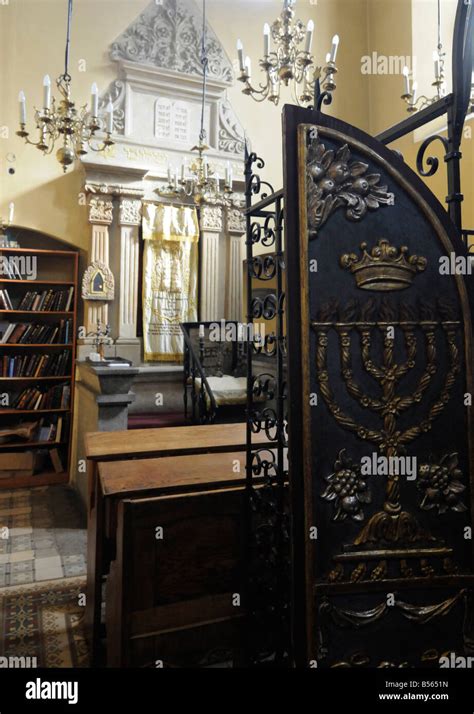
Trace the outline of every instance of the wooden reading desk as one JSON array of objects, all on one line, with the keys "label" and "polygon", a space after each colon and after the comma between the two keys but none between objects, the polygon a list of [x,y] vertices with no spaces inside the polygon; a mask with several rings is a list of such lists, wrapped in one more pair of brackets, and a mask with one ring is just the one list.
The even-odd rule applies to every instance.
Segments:
[{"label": "wooden reading desk", "polygon": [[[90,433],[85,436],[86,452],[89,463],[88,476],[89,482],[86,623],[91,645],[93,662],[97,662],[100,643],[100,625],[102,580],[107,571],[114,545],[117,502],[121,499],[154,495],[186,493],[243,486],[245,478],[246,424],[235,424],[177,427],[111,432]],[[263,433],[253,435],[253,442],[269,448],[273,445]],[[234,459],[241,459],[240,474],[233,471]]]}]

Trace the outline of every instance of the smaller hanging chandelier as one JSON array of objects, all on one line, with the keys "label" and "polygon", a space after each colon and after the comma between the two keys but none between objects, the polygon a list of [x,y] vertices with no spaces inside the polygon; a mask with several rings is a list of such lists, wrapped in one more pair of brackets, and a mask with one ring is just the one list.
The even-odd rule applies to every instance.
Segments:
[{"label": "smaller hanging chandelier", "polygon": [[[47,74],[43,79],[43,107],[35,110],[34,119],[40,136],[36,142],[29,139],[29,133],[26,129],[26,98],[23,91],[19,92],[20,129],[16,134],[25,139],[26,143],[35,146],[46,155],[52,153],[59,139],[62,144],[56,151],[56,156],[64,171],[76,160],[91,151],[100,152],[114,144],[111,138],[113,130],[113,104],[109,102],[106,109],[106,120],[98,116],[98,88],[94,82],[91,89],[91,110],[86,105],[78,110],[71,98],[71,77],[69,73],[69,53],[72,12],[72,0],[68,0],[68,10],[64,73],[57,78],[56,84],[62,99],[57,103],[51,96],[51,80]],[[99,130],[105,132],[105,139],[96,146],[91,142]]]},{"label": "smaller hanging chandelier", "polygon": [[182,162],[180,178],[177,171],[173,173],[170,166],[168,166],[168,184],[162,189],[156,189],[158,195],[168,198],[192,198],[197,205],[208,203],[224,205],[232,205],[236,203],[233,192],[233,177],[231,165],[227,163],[224,182],[222,190],[220,176],[215,172],[205,157],[205,153],[210,148],[205,144],[206,133],[201,126],[198,144],[192,147],[191,151],[197,152],[197,157],[189,167],[189,173],[185,162]]},{"label": "smaller hanging chandelier", "polygon": [[404,91],[401,97],[407,105],[407,112],[412,113],[424,109],[440,99],[446,95],[445,71],[444,67],[446,54],[443,49],[441,38],[441,13],[440,0],[438,0],[437,49],[433,52],[434,74],[435,78],[431,86],[435,87],[435,94],[431,98],[424,95],[417,96],[418,84],[410,76],[410,72],[407,66],[403,67]]},{"label": "smaller hanging chandelier", "polygon": [[[245,60],[242,42],[237,40],[237,49],[240,73],[238,80],[244,84],[243,93],[250,96],[259,103],[267,99],[277,105],[280,99],[280,89],[282,84],[288,87],[290,82],[295,102],[302,106],[314,101],[316,83],[320,84],[325,93],[331,94],[336,88],[335,76],[338,71],[335,62],[339,44],[339,35],[334,35],[330,52],[326,56],[326,63],[323,68],[315,66],[311,51],[315,23],[310,19],[306,26],[299,20],[295,20],[293,6],[295,0],[285,0],[281,16],[270,25],[266,22],[263,29],[264,55],[258,64],[265,75],[264,84],[260,83],[258,90],[252,84],[251,60],[246,56]],[[272,39],[274,44],[274,49],[270,48]],[[299,47],[304,40],[304,49]]]},{"label": "smaller hanging chandelier", "polygon": [[206,143],[206,132],[204,128],[204,118],[206,95],[206,88],[208,65],[208,58],[206,46],[206,11],[205,0],[203,0],[203,20],[201,54],[201,60],[203,71],[200,130],[198,144],[192,147],[191,151],[197,152],[197,156],[188,169],[184,160],[182,164],[180,176],[176,170],[174,174],[168,165],[168,182],[166,187],[154,190],[161,197],[172,199],[192,198],[195,204],[209,203],[223,205],[240,205],[239,201],[233,195],[233,177],[231,165],[228,161],[225,173],[225,177],[222,189],[220,176],[206,159],[205,154],[210,148]]}]

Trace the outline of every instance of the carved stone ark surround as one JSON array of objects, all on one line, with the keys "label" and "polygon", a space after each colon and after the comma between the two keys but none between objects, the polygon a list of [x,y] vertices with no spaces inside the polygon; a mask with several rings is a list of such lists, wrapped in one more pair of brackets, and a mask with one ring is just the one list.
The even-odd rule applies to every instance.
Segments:
[{"label": "carved stone ark surround", "polygon": [[141,220],[141,207],[142,203],[141,200],[133,199],[123,199],[120,201],[119,216],[119,221],[121,225],[135,226],[140,224]]},{"label": "carved stone ark surround", "polygon": [[223,229],[223,209],[219,206],[215,206],[205,205],[201,207],[200,220],[201,229],[219,232]]},{"label": "carved stone ark surround", "polygon": [[99,261],[93,261],[88,267],[83,275],[82,286],[82,299],[90,301],[110,301],[114,300],[114,277],[109,267]]},{"label": "carved stone ark surround", "polygon": [[110,225],[113,220],[113,199],[100,196],[92,196],[89,201],[89,222],[92,224]]},{"label": "carved stone ark surround", "polygon": [[219,150],[234,154],[241,156],[244,151],[245,143],[245,138],[242,132],[242,128],[232,108],[229,104],[223,102],[220,104],[219,117]]}]

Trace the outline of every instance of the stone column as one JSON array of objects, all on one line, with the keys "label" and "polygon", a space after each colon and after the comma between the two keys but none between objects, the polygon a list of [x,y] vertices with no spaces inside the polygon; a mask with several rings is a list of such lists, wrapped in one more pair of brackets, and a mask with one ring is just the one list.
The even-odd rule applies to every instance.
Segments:
[{"label": "stone column", "polygon": [[220,268],[220,238],[223,228],[223,211],[221,206],[211,205],[205,205],[200,208],[200,227],[201,231],[200,240],[201,268],[200,303],[200,321],[210,321],[222,319],[220,295],[221,282],[224,277]]},{"label": "stone column", "polygon": [[141,221],[141,200],[136,198],[124,197],[120,199],[119,210],[120,245],[120,268],[118,318],[117,355],[130,359],[135,363],[140,362],[140,341],[137,337],[137,318],[139,287],[138,283],[139,275],[139,228]]},{"label": "stone column", "polygon": [[[94,195],[90,197],[89,206],[89,222],[92,226],[91,249],[89,263],[98,261],[109,267],[109,228],[113,219],[113,202],[112,198],[102,195]],[[88,301],[86,304],[85,316],[87,332],[95,331],[98,322],[104,325],[108,324],[108,303]]]},{"label": "stone column", "polygon": [[227,209],[228,260],[227,265],[226,299],[225,306],[225,316],[227,320],[242,321],[243,307],[242,303],[243,295],[243,242],[242,237],[245,233],[246,229],[246,223],[244,214],[240,209],[234,207]]}]

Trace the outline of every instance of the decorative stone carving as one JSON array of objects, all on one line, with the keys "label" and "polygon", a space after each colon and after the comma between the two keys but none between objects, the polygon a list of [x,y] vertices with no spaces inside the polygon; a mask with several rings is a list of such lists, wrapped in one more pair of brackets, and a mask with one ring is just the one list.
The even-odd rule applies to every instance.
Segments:
[{"label": "decorative stone carving", "polygon": [[221,102],[219,112],[219,150],[234,154],[241,156],[243,154],[245,146],[245,138],[242,132],[242,128],[233,110],[229,103]]},{"label": "decorative stone carving", "polygon": [[88,267],[83,275],[82,286],[82,299],[92,301],[96,300],[105,301],[110,301],[114,299],[114,277],[109,267],[100,261],[93,261]]},{"label": "decorative stone carving", "polygon": [[[126,60],[142,64],[162,67],[182,73],[201,76],[202,68],[200,53],[200,46],[202,30],[202,16],[195,4],[189,0],[160,0],[160,2],[151,2],[137,18],[117,39],[112,45],[110,55],[113,60]],[[209,60],[208,70],[210,77],[231,84],[233,77],[232,66],[215,34],[208,24],[206,44]]]},{"label": "decorative stone carving", "polygon": [[308,146],[306,163],[307,181],[307,204],[310,238],[315,238],[320,228],[337,209],[344,207],[347,219],[354,222],[363,219],[369,211],[377,210],[382,205],[393,206],[395,199],[394,194],[388,190],[388,185],[379,185],[381,174],[369,173],[369,165],[360,161],[352,160],[351,151],[346,143],[338,151],[328,150],[317,135],[316,127],[312,127],[309,131],[311,138]]},{"label": "decorative stone carving", "polygon": [[113,202],[111,199],[100,196],[94,196],[90,198],[89,205],[89,222],[94,224],[111,225],[113,218]]},{"label": "decorative stone carving", "polygon": [[106,108],[110,100],[111,101],[114,109],[113,120],[113,134],[124,134],[125,124],[125,83],[120,80],[116,80],[111,83],[105,92],[101,94],[99,101],[99,115],[105,119]]},{"label": "decorative stone carving", "polygon": [[223,212],[221,206],[204,205],[201,209],[200,218],[201,230],[207,230],[219,232],[223,229]]},{"label": "decorative stone carving", "polygon": [[135,196],[141,198],[143,194],[143,190],[139,188],[134,188],[129,186],[118,184],[106,183],[85,182],[85,190],[87,193],[98,194],[104,194],[116,196]]},{"label": "decorative stone carving", "polygon": [[142,203],[141,200],[123,198],[120,203],[119,214],[119,221],[121,225],[131,225],[129,226],[139,225],[141,221],[141,207]]},{"label": "decorative stone carving", "polygon": [[246,232],[246,223],[245,216],[242,210],[233,207],[227,210],[227,230],[230,232],[242,234]]}]

